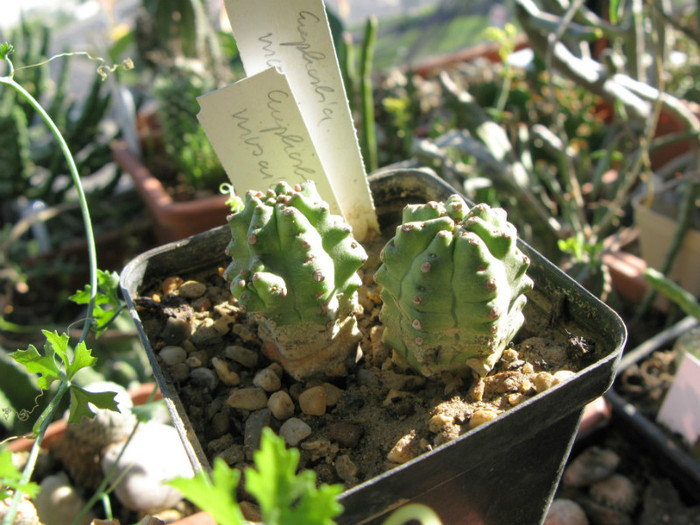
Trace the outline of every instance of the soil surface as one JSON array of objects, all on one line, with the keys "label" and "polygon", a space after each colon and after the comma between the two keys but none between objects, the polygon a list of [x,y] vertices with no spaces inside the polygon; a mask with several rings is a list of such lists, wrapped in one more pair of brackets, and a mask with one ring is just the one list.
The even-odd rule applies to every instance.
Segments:
[{"label": "soil surface", "polygon": [[[447,375],[429,380],[402,365],[382,342],[382,327],[378,319],[381,301],[372,276],[379,263],[377,255],[371,255],[361,273],[364,283],[360,290],[358,318],[363,337],[359,345],[361,357],[345,376],[300,383],[284,373],[279,365],[263,357],[255,323],[239,310],[222,276],[223,268],[214,268],[209,274],[193,276],[171,276],[156,284],[137,301],[142,321],[163,369],[170,375],[187,410],[189,419],[210,462],[217,456],[240,469],[249,466],[263,427],[270,426],[301,452],[300,468],[313,469],[322,483],[342,483],[347,488],[382,473],[464,433],[558,383],[567,380],[593,360],[592,341],[569,334],[556,337],[528,320],[517,341],[508,349],[492,373],[480,379]],[[384,241],[376,240],[365,247],[370,254],[377,254]]]}]

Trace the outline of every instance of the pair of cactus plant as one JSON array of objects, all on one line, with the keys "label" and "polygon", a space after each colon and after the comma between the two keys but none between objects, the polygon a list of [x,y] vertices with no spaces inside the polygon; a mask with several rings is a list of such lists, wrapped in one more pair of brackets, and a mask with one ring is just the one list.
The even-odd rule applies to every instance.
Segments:
[{"label": "pair of cactus plant", "polygon": [[[470,208],[457,194],[445,201],[404,207],[402,223],[381,252],[382,263],[374,278],[381,288],[384,341],[412,366],[427,377],[446,371],[464,373],[470,369],[482,376],[490,371],[524,321],[522,311],[533,282],[526,274],[530,260],[516,247],[517,233],[503,209],[479,205]],[[362,246],[352,237],[350,226],[339,216],[332,215],[311,181],[293,187],[283,182],[266,193],[248,192],[243,208],[228,217],[232,238],[227,251],[233,260],[224,273],[241,308],[256,316],[267,355],[278,361],[297,379],[343,373],[346,364],[354,359],[360,335],[354,313],[358,305],[359,270],[367,256]]]}]

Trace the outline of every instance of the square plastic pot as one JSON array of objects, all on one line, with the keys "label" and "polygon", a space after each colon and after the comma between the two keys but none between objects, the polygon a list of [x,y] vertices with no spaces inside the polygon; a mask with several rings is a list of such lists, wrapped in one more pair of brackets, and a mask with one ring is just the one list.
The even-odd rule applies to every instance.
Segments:
[{"label": "square plastic pot", "polygon": [[[618,393],[619,389],[614,386],[604,395],[612,408],[612,417],[623,431],[638,445],[644,448],[650,456],[654,457],[659,468],[682,492],[688,501],[700,505],[700,462],[676,442],[670,438],[668,432],[653,420],[645,415],[631,402]],[[697,326],[697,321],[691,317],[687,317],[662,331],[633,349],[625,353],[618,368],[618,375],[649,357],[655,351],[671,347],[678,337]]]},{"label": "square plastic pot", "polygon": [[[344,492],[339,499],[346,509],[337,523],[344,524],[380,523],[387,513],[411,501],[426,503],[437,511],[445,524],[536,524],[542,522],[557,486],[575,436],[583,409],[588,402],[602,395],[611,386],[627,334],[624,324],[614,312],[523,242],[520,247],[531,259],[530,274],[536,283],[525,311],[526,319],[542,316],[559,329],[594,338],[596,361],[569,380],[529,400],[491,421],[407,463]],[[173,383],[159,364],[142,326],[133,300],[156,278],[173,275],[185,276],[225,263],[224,249],[230,235],[227,225],[150,251],[128,263],[121,275],[122,290],[147,352],[168,407],[196,469],[208,469],[209,465]],[[385,170],[369,176],[369,180],[382,231],[393,232],[405,204],[445,199],[456,190],[427,170]]]}]

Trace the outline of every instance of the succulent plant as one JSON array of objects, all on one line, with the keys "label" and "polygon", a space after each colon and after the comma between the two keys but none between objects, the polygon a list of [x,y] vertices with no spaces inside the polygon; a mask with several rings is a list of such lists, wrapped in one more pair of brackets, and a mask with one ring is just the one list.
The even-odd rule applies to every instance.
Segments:
[{"label": "succulent plant", "polygon": [[282,364],[289,373],[297,379],[342,374],[346,360],[355,358],[360,335],[354,313],[358,304],[357,293],[361,280],[357,272],[367,257],[363,248],[352,236],[350,227],[342,217],[330,213],[328,204],[320,197],[313,182],[309,181],[293,187],[283,181],[265,193],[248,191],[243,209],[229,216],[228,221],[232,237],[226,252],[233,260],[224,273],[233,294],[242,309],[255,317],[266,355]]},{"label": "succulent plant", "polygon": [[382,263],[374,278],[382,286],[381,295],[383,304],[380,316],[384,326],[384,341],[426,377],[448,371],[463,373],[470,369],[483,376],[489,372],[524,322],[523,309],[527,300],[525,295],[533,286],[533,281],[526,274],[530,259],[516,247],[517,233],[503,209],[481,204],[470,209],[461,197],[452,194],[445,203],[432,201],[422,205],[407,205],[403,211],[402,223],[380,254]]}]

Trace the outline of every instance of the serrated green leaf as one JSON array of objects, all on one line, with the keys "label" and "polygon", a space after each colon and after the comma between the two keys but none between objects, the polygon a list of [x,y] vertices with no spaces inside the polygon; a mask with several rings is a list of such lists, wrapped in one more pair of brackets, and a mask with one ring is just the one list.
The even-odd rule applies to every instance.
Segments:
[{"label": "serrated green leaf", "polygon": [[343,511],[343,507],[337,500],[338,495],[343,491],[343,486],[339,484],[331,485],[324,484],[316,489],[310,490],[304,494],[298,504],[284,514],[281,523],[288,525],[334,525],[333,518],[340,515]]},{"label": "serrated green leaf", "polygon": [[91,420],[95,414],[89,404],[91,404],[98,408],[118,411],[117,403],[115,400],[116,392],[90,392],[72,384],[70,388],[69,424],[79,423],[84,416]]},{"label": "serrated green leaf", "polygon": [[80,370],[87,367],[91,367],[98,360],[92,356],[91,351],[87,347],[83,341],[76,346],[73,359],[66,365],[66,373],[68,378],[70,379]]},{"label": "serrated green leaf", "polygon": [[42,356],[34,346],[30,345],[27,350],[18,350],[10,354],[13,359],[20,364],[24,365],[28,372],[34,374],[39,374],[37,381],[37,386],[41,389],[48,389],[52,382],[63,378],[64,374],[59,368],[54,359],[53,354]]},{"label": "serrated green leaf", "polygon": [[[95,296],[94,307],[92,315],[95,321],[93,329],[99,337],[104,331],[120,307],[121,303],[119,296],[119,275],[115,272],[109,272],[98,269],[98,289]],[[69,298],[74,302],[78,304],[88,304],[90,297],[92,288],[89,284],[84,289],[76,292]],[[108,305],[108,309],[103,307]]]},{"label": "serrated green leaf", "polygon": [[322,485],[316,488],[316,477],[314,471],[306,471],[296,474],[299,458],[299,451],[293,448],[287,449],[283,439],[275,435],[271,429],[267,428],[263,431],[260,448],[254,455],[256,470],[246,469],[246,490],[255,497],[260,506],[264,522],[268,525],[333,525],[332,518],[342,513],[342,507],[334,498],[343,490],[341,485]]},{"label": "serrated green leaf", "polygon": [[297,500],[299,486],[299,482],[304,482],[303,478],[299,480],[296,479],[296,470],[299,459],[299,453],[297,449],[286,449],[284,440],[273,433],[270,429],[266,428],[263,432],[260,449],[254,453],[255,469],[250,468],[246,470],[246,490],[255,497],[260,506],[263,519],[266,524],[275,525],[280,523],[281,509],[290,507]]},{"label": "serrated green leaf", "polygon": [[67,333],[58,334],[56,331],[52,332],[46,330],[42,330],[42,333],[46,336],[47,342],[44,346],[47,357],[52,352],[56,354],[60,357],[64,364],[68,363],[70,358],[68,349],[69,337]]},{"label": "serrated green leaf", "polygon": [[2,488],[7,488],[15,490],[20,490],[25,493],[30,497],[35,497],[38,493],[39,489],[39,485],[33,482],[21,483],[22,474],[12,462],[12,453],[9,449],[0,448],[0,500],[4,499],[9,494]]},{"label": "serrated green leaf", "polygon": [[246,522],[235,498],[236,490],[240,477],[240,472],[229,467],[222,458],[215,458],[211,478],[204,472],[199,472],[192,478],[179,477],[166,482],[181,492],[183,496],[202,509],[209,513],[219,525],[242,525]]}]

